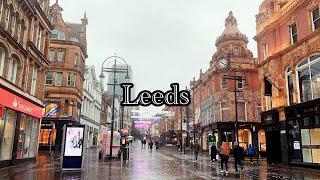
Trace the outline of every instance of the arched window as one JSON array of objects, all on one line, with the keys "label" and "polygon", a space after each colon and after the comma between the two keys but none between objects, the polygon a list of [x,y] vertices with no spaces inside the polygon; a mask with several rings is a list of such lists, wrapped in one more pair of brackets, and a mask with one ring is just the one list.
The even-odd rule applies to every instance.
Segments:
[{"label": "arched window", "polygon": [[286,76],[287,92],[287,98],[288,106],[292,105],[293,103],[293,88],[292,73],[292,67],[289,67],[286,72]]},{"label": "arched window", "polygon": [[234,50],[234,56],[238,56],[239,54],[239,48],[235,47]]},{"label": "arched window", "polygon": [[16,79],[17,73],[18,63],[17,59],[13,58],[10,63],[8,75],[8,80],[13,83],[15,84],[16,83]]},{"label": "arched window", "polygon": [[5,25],[7,30],[9,27],[10,22],[11,8],[9,7],[7,12],[5,22],[6,20],[6,24]]},{"label": "arched window", "polygon": [[304,102],[319,98],[320,98],[320,54],[316,54],[305,59],[297,66],[296,71],[298,82],[299,103],[300,102]]},{"label": "arched window", "polygon": [[4,66],[5,52],[3,48],[1,46],[0,48],[0,76],[4,75],[3,74]]},{"label": "arched window", "polygon": [[51,32],[51,37],[50,35],[51,39],[56,39],[57,38],[58,30],[57,29],[53,29]]}]

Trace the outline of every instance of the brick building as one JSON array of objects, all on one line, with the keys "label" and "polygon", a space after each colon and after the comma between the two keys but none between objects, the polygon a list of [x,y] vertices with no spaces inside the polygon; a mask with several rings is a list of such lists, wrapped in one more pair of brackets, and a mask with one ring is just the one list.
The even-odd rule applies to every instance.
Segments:
[{"label": "brick building", "polygon": [[[250,143],[261,151],[264,151],[264,143],[263,131],[259,131],[261,104],[260,99],[260,85],[256,78],[258,76],[257,63],[253,56],[252,52],[247,48],[248,40],[245,34],[241,33],[237,27],[237,21],[231,11],[225,21],[225,29],[220,37],[218,37],[215,44],[217,48],[216,52],[214,53],[210,62],[210,68],[205,72],[200,71],[200,76],[198,80],[194,79],[190,84],[192,89],[193,99],[194,129],[195,139],[200,141],[204,152],[209,150],[208,136],[212,134],[215,138],[215,142],[219,145],[224,141],[229,142],[230,148],[236,140],[238,135],[239,145],[246,149]],[[225,78],[226,74],[228,76],[242,76],[245,80],[232,81]],[[235,123],[236,115],[235,102],[237,103],[238,123],[239,130],[237,135],[235,130]],[[236,101],[235,100],[235,89],[242,92],[237,92]]]},{"label": "brick building", "polygon": [[29,0],[25,1],[0,1],[0,167],[18,164],[35,159],[38,151],[38,144],[40,124],[42,116],[45,71],[50,67],[49,54],[50,32],[53,27],[48,19],[49,11],[49,0],[43,0],[39,2],[35,0]]},{"label": "brick building", "polygon": [[320,112],[319,108],[320,96],[320,48],[319,44],[320,32],[320,14],[319,10],[320,2],[316,0],[264,0],[259,7],[259,13],[256,17],[257,21],[257,34],[255,38],[258,46],[259,66],[259,78],[262,83],[261,92],[263,94],[262,101],[263,112],[261,117],[266,133],[267,157],[269,163],[276,163],[281,162],[286,164],[319,166],[320,160],[320,120],[319,116]]},{"label": "brick building", "polygon": [[53,23],[54,28],[51,32],[50,55],[50,61],[51,65],[50,68],[46,73],[45,100],[46,105],[43,119],[41,132],[42,134],[40,144],[42,148],[48,147],[48,133],[50,129],[54,129],[52,135],[52,143],[56,150],[60,150],[62,141],[62,128],[64,124],[79,124],[80,118],[81,105],[82,101],[85,63],[87,57],[86,27],[88,23],[86,15],[81,19],[82,23],[65,23],[61,13],[63,10],[57,2],[50,7],[50,14],[52,25]]}]

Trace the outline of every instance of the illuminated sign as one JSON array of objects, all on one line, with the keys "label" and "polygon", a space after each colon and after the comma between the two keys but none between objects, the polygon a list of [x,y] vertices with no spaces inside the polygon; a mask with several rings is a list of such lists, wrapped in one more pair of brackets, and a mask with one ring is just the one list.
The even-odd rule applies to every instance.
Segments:
[{"label": "illuminated sign", "polygon": [[83,136],[84,132],[84,128],[82,127],[67,127],[66,139],[65,143],[65,147],[64,156],[77,156],[81,157],[82,155]]},{"label": "illuminated sign", "polygon": [[58,104],[50,103],[51,104],[46,104],[44,109],[43,110],[43,117],[54,118],[59,118],[60,112],[60,106]]}]

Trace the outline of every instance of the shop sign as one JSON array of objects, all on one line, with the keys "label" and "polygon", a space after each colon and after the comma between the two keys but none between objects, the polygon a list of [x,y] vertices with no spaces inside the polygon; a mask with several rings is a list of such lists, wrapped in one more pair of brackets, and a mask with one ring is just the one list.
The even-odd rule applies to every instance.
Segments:
[{"label": "shop sign", "polygon": [[42,112],[43,108],[36,105],[30,102],[11,93],[5,90],[0,88],[0,104],[10,108],[24,113],[38,118],[42,118]]},{"label": "shop sign", "polygon": [[4,115],[4,106],[0,106],[0,117],[1,119]]}]

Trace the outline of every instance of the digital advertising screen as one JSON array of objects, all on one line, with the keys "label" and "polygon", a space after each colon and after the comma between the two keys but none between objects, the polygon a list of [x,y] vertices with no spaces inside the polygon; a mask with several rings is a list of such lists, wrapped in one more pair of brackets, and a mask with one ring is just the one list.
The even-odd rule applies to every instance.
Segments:
[{"label": "digital advertising screen", "polygon": [[82,127],[67,127],[66,131],[65,147],[64,156],[82,156],[83,137],[84,133],[84,128]]}]

